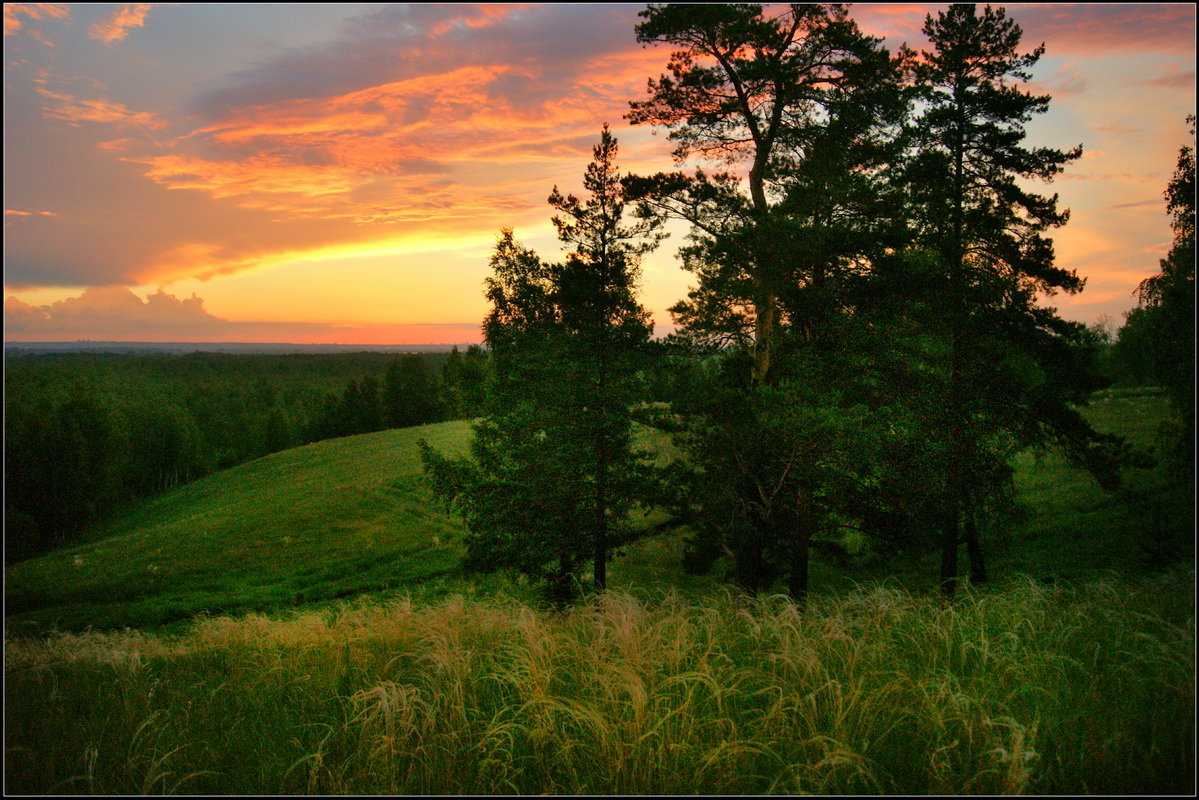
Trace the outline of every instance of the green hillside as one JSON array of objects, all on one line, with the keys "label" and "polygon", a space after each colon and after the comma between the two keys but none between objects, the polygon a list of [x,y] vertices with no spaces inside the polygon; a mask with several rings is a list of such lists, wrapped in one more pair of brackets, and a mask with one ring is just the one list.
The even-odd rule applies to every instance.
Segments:
[{"label": "green hillside", "polygon": [[5,574],[9,631],[54,626],[65,628],[156,624],[189,617],[200,610],[215,612],[307,602],[401,584],[455,569],[461,557],[461,529],[429,495],[421,480],[417,440],[424,438],[440,450],[464,449],[469,422],[452,422],[323,441],[279,453],[204,478],[153,500],[109,526],[97,540],[14,565]]}]

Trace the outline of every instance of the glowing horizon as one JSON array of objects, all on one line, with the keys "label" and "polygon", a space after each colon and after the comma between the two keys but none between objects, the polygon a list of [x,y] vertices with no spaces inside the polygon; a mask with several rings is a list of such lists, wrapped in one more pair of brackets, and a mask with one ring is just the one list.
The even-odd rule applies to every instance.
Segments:
[{"label": "glowing horizon", "polygon": [[[503,226],[548,259],[560,253],[545,199],[555,185],[576,193],[602,124],[608,121],[620,142],[620,168],[633,173],[671,169],[670,147],[664,136],[623,122],[629,101],[643,97],[646,79],[664,71],[667,52],[635,43],[638,5],[114,5],[5,5],[5,341],[168,341],[169,331],[194,330],[197,336],[287,336],[269,341],[327,342],[329,336],[365,336],[354,344],[453,343],[379,340],[413,330],[433,335],[475,329],[486,312],[482,285],[492,244]],[[1084,293],[1050,299],[1068,319],[1116,318],[1136,303],[1132,292],[1170,246],[1163,192],[1186,134],[1184,115],[1194,112],[1194,7],[1165,4],[1115,6],[1013,5],[1006,8],[1025,31],[1023,50],[1046,44],[1033,87],[1052,95],[1051,110],[1030,125],[1031,144],[1087,151],[1051,188],[1074,215],[1055,236],[1060,265],[1088,278]],[[660,326],[691,283],[674,256],[683,233],[679,228],[643,265],[642,300]],[[923,15],[941,6],[862,4],[850,10],[865,32],[920,48]]]}]

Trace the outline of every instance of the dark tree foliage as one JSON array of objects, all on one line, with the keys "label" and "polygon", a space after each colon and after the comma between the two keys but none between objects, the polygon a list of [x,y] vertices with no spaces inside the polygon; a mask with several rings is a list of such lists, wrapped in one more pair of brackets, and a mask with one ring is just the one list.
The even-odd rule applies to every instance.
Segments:
[{"label": "dark tree foliage", "polygon": [[661,174],[633,182],[632,188],[646,200],[646,208],[688,220],[696,230],[695,246],[683,252],[685,266],[698,274],[699,285],[674,312],[693,331],[740,344],[752,343],[751,382],[768,384],[782,314],[781,297],[796,286],[796,270],[815,286],[822,283],[824,267],[830,268],[829,244],[842,251],[850,247],[829,203],[822,201],[820,189],[836,183],[839,199],[850,194],[845,177],[866,160],[880,122],[897,112],[891,59],[878,40],[862,35],[841,4],[793,4],[774,15],[753,4],[649,5],[637,27],[638,41],[667,43],[679,47],[668,63],[670,74],[649,81],[649,99],[631,103],[630,122],[666,126],[680,162],[690,157],[747,169],[746,193],[736,177],[725,174]]},{"label": "dark tree foliage", "polygon": [[384,377],[382,389],[383,417],[387,427],[407,427],[437,421],[443,418],[443,407],[442,396],[433,374],[429,371],[425,359],[415,354],[408,354],[389,363]]},{"label": "dark tree foliage", "polygon": [[435,494],[447,500],[463,518],[468,530],[466,568],[478,570],[511,569],[546,583],[548,597],[559,604],[570,600],[578,571],[589,555],[586,545],[586,510],[577,492],[583,480],[576,443],[557,412],[564,403],[565,386],[560,376],[564,363],[555,296],[555,268],[515,241],[511,230],[504,230],[492,256],[486,294],[492,308],[483,327],[494,374],[486,415],[474,425],[469,460],[443,456],[422,443],[422,457]]},{"label": "dark tree foliage", "polygon": [[649,82],[650,99],[632,104],[631,121],[669,127],[679,160],[693,156],[747,167],[747,196],[731,174],[659,175],[628,182],[643,200],[642,211],[680,217],[692,223],[691,243],[680,254],[698,280],[688,299],[672,309],[682,340],[722,350],[723,368],[688,402],[675,404],[687,421],[681,440],[692,468],[676,478],[676,506],[697,532],[690,561],[695,566],[722,552],[731,557],[737,582],[752,593],[786,573],[791,594],[801,600],[807,590],[808,555],[813,545],[834,551],[852,495],[843,487],[861,484],[862,451],[869,431],[855,384],[865,376],[859,355],[847,345],[856,339],[855,298],[874,261],[903,244],[904,225],[889,177],[899,157],[906,97],[897,63],[877,41],[861,34],[841,6],[794,5],[768,13],[757,5],[650,6],[638,28],[639,39],[679,45],[668,66],[671,74]]},{"label": "dark tree foliage", "polygon": [[957,551],[962,542],[968,545],[975,576],[985,575],[973,520],[984,498],[1011,473],[1006,465],[1015,451],[1031,444],[1055,444],[1093,470],[1105,485],[1114,486],[1116,441],[1094,433],[1073,406],[1103,384],[1094,371],[1084,326],[1061,319],[1053,309],[1037,305],[1037,293],[1080,292],[1084,282],[1072,271],[1055,266],[1053,245],[1046,232],[1067,222],[1068,212],[1057,209],[1057,199],[1025,190],[1022,180],[1050,180],[1082,152],[1025,146],[1025,127],[1033,115],[1045,112],[1050,99],[1020,89],[1045,48],[1020,53],[1021,29],[1002,11],[961,4],[927,17],[924,32],[933,46],[914,66],[924,110],[915,126],[915,152],[908,181],[920,244],[934,256],[939,301],[929,318],[943,334],[933,348],[930,378],[942,410],[925,421],[924,432],[935,444],[940,476],[933,492],[938,496],[942,549],[941,581],[945,592],[952,595],[957,578]]},{"label": "dark tree foliage", "polygon": [[[125,464],[121,421],[104,405],[77,388],[67,399],[47,409],[26,407],[6,412],[5,487],[6,506],[6,553],[11,557],[20,557],[73,541],[99,519],[105,508],[114,504],[123,490],[120,479]],[[12,436],[19,442],[37,442],[39,446],[15,449],[8,446]]]},{"label": "dark tree foliage", "polygon": [[583,501],[590,509],[589,537],[592,543],[593,587],[599,593],[606,588],[606,566],[614,540],[613,526],[626,516],[632,501],[644,492],[637,482],[646,476],[636,468],[638,457],[632,448],[630,409],[640,393],[635,377],[645,358],[652,327],[649,315],[635,298],[640,257],[657,245],[656,221],[645,220],[624,224],[626,200],[615,161],[618,144],[605,124],[584,178],[585,201],[554,189],[547,202],[561,213],[552,218],[560,238],[570,249],[557,277],[556,296],[565,346],[566,384],[572,391],[564,420],[583,450],[581,457],[588,476],[583,486]]},{"label": "dark tree foliage", "polygon": [[[1171,473],[1185,482],[1194,475],[1195,294],[1194,281],[1195,257],[1195,152],[1192,143],[1180,148],[1176,169],[1164,193],[1173,232],[1173,241],[1169,253],[1160,262],[1160,272],[1143,280],[1138,289],[1138,306],[1130,311],[1120,332],[1116,349],[1119,359],[1147,381],[1165,388],[1176,415],[1175,429],[1166,433],[1167,454]],[[1195,120],[1193,115],[1187,118],[1193,141]]]},{"label": "dark tree foliage", "polygon": [[648,316],[635,299],[638,258],[653,242],[652,223],[623,224],[625,199],[614,161],[618,145],[605,126],[584,179],[586,200],[554,190],[548,202],[561,213],[553,218],[561,239],[571,248],[563,264],[549,264],[514,241],[511,230],[503,232],[491,261],[492,275],[485,286],[492,309],[483,325],[491,357],[492,377],[486,416],[475,426],[470,459],[451,460],[424,448],[425,465],[438,495],[451,499],[467,520],[469,566],[490,569],[506,566],[546,581],[550,597],[558,603],[568,601],[579,570],[590,562],[596,592],[606,588],[606,565],[614,548],[629,540],[623,520],[651,483],[639,452],[632,448],[630,407],[639,395],[636,376],[651,329]]},{"label": "dark tree foliage", "polygon": [[447,410],[447,415],[453,419],[468,419],[476,417],[484,413],[486,401],[486,388],[488,372],[488,357],[486,351],[478,345],[470,345],[463,354],[455,345],[442,367],[442,383],[444,388],[443,403]]},{"label": "dark tree foliage", "polygon": [[328,392],[320,409],[308,426],[308,441],[367,433],[393,428],[414,426],[443,420],[446,403],[442,390],[427,363],[428,359],[420,354],[405,354],[388,362],[381,381],[372,374],[349,380],[341,392]]}]

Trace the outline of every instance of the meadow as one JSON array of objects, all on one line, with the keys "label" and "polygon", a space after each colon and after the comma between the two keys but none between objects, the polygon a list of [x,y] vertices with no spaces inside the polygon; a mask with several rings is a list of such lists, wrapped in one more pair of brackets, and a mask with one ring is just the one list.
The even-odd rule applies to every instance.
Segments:
[{"label": "meadow", "polygon": [[169,639],[134,631],[68,634],[7,644],[7,791],[42,793],[428,794],[1087,793],[1187,793],[1193,777],[1193,620],[1187,598],[1194,573],[1174,570],[1144,581],[1096,580],[1064,589],[1026,580],[967,596],[953,606],[881,585],[817,600],[803,613],[778,596],[751,601],[725,593],[692,600],[671,592],[649,602],[621,592],[564,613],[540,612],[517,600],[451,598],[421,606],[405,600],[344,606],[271,619],[261,615],[199,619],[184,635]]},{"label": "meadow", "polygon": [[[91,542],[11,566],[6,572],[6,792],[15,793],[417,794],[1190,793],[1194,787],[1193,501],[1152,470],[1134,470],[1123,493],[1108,494],[1053,455],[1020,457],[1016,484],[1031,513],[992,547],[995,584],[968,588],[950,605],[936,595],[931,568],[870,563],[849,572],[825,563],[814,573],[815,592],[802,612],[780,595],[746,598],[680,568],[677,530],[641,540],[612,564],[613,592],[564,612],[543,609],[520,582],[461,574],[458,524],[429,498],[417,475],[416,438],[455,448],[465,443],[466,424],[447,423],[315,443],[219,473],[151,501]],[[1100,396],[1087,412],[1097,425],[1151,446],[1163,408],[1157,394],[1128,392]]]}]

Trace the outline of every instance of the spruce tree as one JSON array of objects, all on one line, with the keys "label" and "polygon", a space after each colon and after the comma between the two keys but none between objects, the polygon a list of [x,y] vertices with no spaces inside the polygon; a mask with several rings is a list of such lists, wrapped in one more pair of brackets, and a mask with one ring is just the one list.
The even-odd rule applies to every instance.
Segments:
[{"label": "spruce tree", "polygon": [[548,202],[561,213],[553,219],[563,241],[572,247],[563,264],[547,263],[504,230],[491,261],[492,273],[486,283],[491,309],[482,326],[493,368],[486,415],[475,425],[470,459],[449,459],[422,446],[423,458],[436,493],[454,503],[468,526],[468,565],[481,569],[509,567],[545,581],[550,598],[559,603],[569,600],[581,569],[591,562],[594,590],[603,591],[607,583],[606,564],[613,550],[632,535],[624,524],[629,510],[647,490],[647,469],[631,442],[631,407],[636,398],[636,369],[651,331],[648,315],[635,299],[638,258],[653,241],[651,224],[623,224],[625,201],[615,162],[617,143],[605,126],[584,180],[585,200],[554,190]]}]

